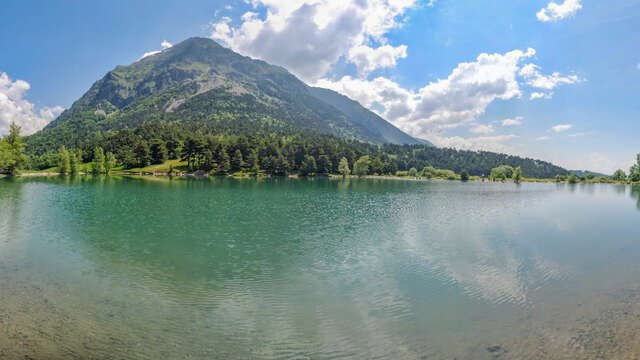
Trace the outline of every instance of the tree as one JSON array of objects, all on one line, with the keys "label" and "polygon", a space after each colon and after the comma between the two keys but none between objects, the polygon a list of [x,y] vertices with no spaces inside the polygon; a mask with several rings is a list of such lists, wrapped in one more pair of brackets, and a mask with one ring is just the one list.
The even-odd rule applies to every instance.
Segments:
[{"label": "tree", "polygon": [[369,171],[369,156],[366,155],[361,157],[355,162],[353,169],[354,174],[358,176],[358,177],[362,177],[368,175]]},{"label": "tree", "polygon": [[333,165],[328,155],[320,155],[318,158],[317,165],[317,169],[318,173],[325,175],[330,173]]},{"label": "tree", "polygon": [[145,167],[151,164],[152,159],[151,156],[150,149],[146,141],[141,141],[137,143],[137,144],[134,150],[135,156],[139,167]]},{"label": "tree", "polygon": [[557,183],[563,182],[566,181],[566,176],[558,174],[559,175],[556,175],[555,179]]},{"label": "tree", "polygon": [[637,155],[637,160],[636,164],[631,167],[629,176],[629,180],[633,182],[640,182],[640,154]]},{"label": "tree", "polygon": [[70,161],[70,157],[69,153],[64,145],[60,148],[60,149],[58,157],[58,172],[61,174],[65,174],[70,172],[71,168]]},{"label": "tree", "polygon": [[224,147],[220,148],[219,159],[217,170],[218,174],[228,174],[231,168],[230,159],[229,155]]},{"label": "tree", "polygon": [[96,147],[94,150],[94,154],[93,161],[94,163],[93,168],[93,172],[96,174],[100,174],[105,173],[105,158],[103,149],[100,147]]},{"label": "tree", "polygon": [[418,174],[417,168],[413,167],[409,170],[408,175],[408,176],[412,177],[416,177]]},{"label": "tree", "polygon": [[466,169],[463,169],[460,173],[460,177],[461,181],[468,181],[469,179],[469,174]]},{"label": "tree", "polygon": [[108,175],[110,173],[112,169],[116,167],[117,161],[117,160],[115,156],[112,152],[107,152],[106,155],[105,167],[105,171]]},{"label": "tree", "polygon": [[245,165],[245,164],[242,153],[240,149],[237,149],[234,153],[234,154],[231,160],[231,169],[234,171],[240,171]]},{"label": "tree", "polygon": [[617,181],[622,181],[626,180],[627,177],[625,172],[621,169],[619,169],[615,171],[611,178],[612,180]]},{"label": "tree", "polygon": [[308,176],[314,174],[317,170],[317,165],[314,157],[309,155],[305,155],[300,168],[300,174],[304,176]]},{"label": "tree", "polygon": [[11,123],[9,133],[5,138],[0,141],[0,173],[12,175],[18,174],[25,166],[28,159],[24,153],[25,146],[24,146],[22,137],[20,135],[21,128],[14,123]]},{"label": "tree", "polygon": [[436,174],[436,169],[430,166],[423,168],[422,172],[422,176],[430,179],[434,177]]},{"label": "tree", "polygon": [[342,157],[339,163],[338,170],[341,175],[345,178],[350,175],[351,171],[350,172],[349,164],[347,158],[343,157]]},{"label": "tree", "polygon": [[70,173],[73,174],[77,174],[79,171],[79,165],[78,157],[74,151],[72,151],[69,153],[70,163]]},{"label": "tree", "polygon": [[247,164],[249,167],[252,174],[256,176],[258,175],[260,171],[259,162],[259,157],[258,152],[256,149],[252,149],[254,150],[251,150],[248,157],[247,158]]},{"label": "tree", "polygon": [[152,140],[149,150],[152,164],[161,164],[165,162],[168,158],[168,154],[166,146],[163,141],[159,139]]},{"label": "tree", "polygon": [[569,184],[576,184],[578,181],[578,177],[574,174],[570,174],[567,180]]},{"label": "tree", "polygon": [[517,167],[513,173],[512,178],[512,179],[516,184],[520,183],[520,182],[522,178],[522,172],[521,167]]}]

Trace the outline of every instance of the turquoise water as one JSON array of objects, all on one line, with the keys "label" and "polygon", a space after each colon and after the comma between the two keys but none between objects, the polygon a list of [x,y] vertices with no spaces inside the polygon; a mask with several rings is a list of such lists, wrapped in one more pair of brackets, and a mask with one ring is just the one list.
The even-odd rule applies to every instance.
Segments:
[{"label": "turquoise water", "polygon": [[[380,180],[277,179],[257,180],[174,178],[25,178],[0,180],[0,358],[155,359],[327,359],[350,358],[408,359],[525,358],[569,358],[597,351],[619,352],[625,340],[620,325],[632,330],[637,324],[616,312],[621,319],[593,326],[605,314],[635,301],[640,277],[640,189],[622,185],[510,184]],[[600,343],[595,331],[608,326],[617,334],[616,344]]]}]

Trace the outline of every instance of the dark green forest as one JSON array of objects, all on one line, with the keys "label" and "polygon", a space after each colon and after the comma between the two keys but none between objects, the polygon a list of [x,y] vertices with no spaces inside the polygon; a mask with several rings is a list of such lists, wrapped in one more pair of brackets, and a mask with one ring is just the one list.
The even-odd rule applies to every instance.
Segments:
[{"label": "dark green forest", "polygon": [[[402,145],[388,144],[380,145],[344,139],[324,134],[299,132],[290,134],[278,133],[257,133],[253,135],[237,135],[233,133],[218,133],[211,129],[204,129],[186,124],[173,123],[169,124],[148,123],[133,130],[127,129],[110,132],[94,143],[86,143],[77,149],[84,163],[93,161],[94,149],[99,146],[106,153],[114,153],[118,163],[125,168],[143,167],[152,164],[158,164],[170,159],[181,159],[188,162],[190,172],[199,170],[220,174],[241,171],[254,171],[258,169],[268,174],[278,175],[297,174],[338,174],[340,160],[345,157],[351,167],[363,156],[369,156],[368,174],[394,174],[398,171],[406,171],[429,167],[451,170],[458,173],[465,169],[471,176],[488,176],[493,168],[503,165],[521,168],[526,177],[551,178],[559,174],[566,175],[568,171],[547,162],[482,151],[468,151],[438,148],[427,145]],[[58,151],[31,157],[31,168],[42,169],[58,166]]]}]

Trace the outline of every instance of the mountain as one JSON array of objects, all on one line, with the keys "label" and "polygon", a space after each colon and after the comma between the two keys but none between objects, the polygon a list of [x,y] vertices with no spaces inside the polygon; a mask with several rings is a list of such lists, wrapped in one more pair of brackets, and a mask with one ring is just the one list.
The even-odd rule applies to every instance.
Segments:
[{"label": "mountain", "polygon": [[278,133],[317,132],[370,143],[421,144],[425,142],[413,138],[356,102],[331,90],[310,87],[283,68],[243,56],[223,47],[212,40],[203,38],[190,38],[155,55],[146,57],[128,66],[118,66],[92,85],[84,95],[45,128],[27,139],[29,153],[39,154],[54,151],[61,145],[77,147],[100,140],[110,132],[125,129],[132,129],[146,123],[178,123],[196,128],[234,133]]}]

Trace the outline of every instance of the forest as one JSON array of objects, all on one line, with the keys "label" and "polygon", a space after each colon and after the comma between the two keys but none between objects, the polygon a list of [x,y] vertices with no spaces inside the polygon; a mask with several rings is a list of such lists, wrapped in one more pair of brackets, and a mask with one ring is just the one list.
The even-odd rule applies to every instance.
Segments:
[{"label": "forest", "polygon": [[[543,161],[483,151],[467,151],[435,147],[428,145],[399,145],[389,144],[379,145],[310,132],[280,133],[257,133],[250,135],[238,135],[227,132],[218,133],[177,123],[147,123],[135,129],[127,129],[110,132],[95,142],[73,149],[64,149],[84,163],[94,161],[96,147],[101,148],[104,154],[113,154],[116,163],[124,169],[139,168],[154,164],[159,164],[171,159],[185,160],[188,172],[203,171],[222,175],[241,171],[252,172],[260,171],[266,174],[277,175],[298,174],[302,175],[317,174],[338,174],[340,161],[345,158],[351,168],[365,155],[367,163],[367,174],[385,175],[414,169],[421,170],[429,167],[449,170],[455,174],[465,170],[469,175],[488,177],[493,168],[503,165],[521,168],[525,176],[535,178],[552,178],[559,174],[568,175],[566,170]],[[49,169],[58,165],[60,148],[48,153],[30,156],[29,167],[35,170]]]}]

